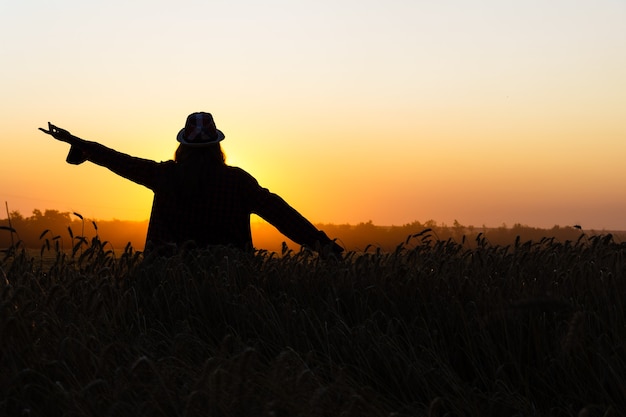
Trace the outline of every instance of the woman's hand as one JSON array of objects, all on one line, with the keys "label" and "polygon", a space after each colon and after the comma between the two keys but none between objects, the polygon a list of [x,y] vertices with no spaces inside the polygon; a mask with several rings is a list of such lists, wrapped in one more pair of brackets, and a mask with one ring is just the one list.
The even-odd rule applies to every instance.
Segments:
[{"label": "woman's hand", "polygon": [[70,144],[71,147],[66,159],[68,163],[77,165],[82,163],[89,158],[89,154],[85,151],[83,146],[86,142],[84,140],[72,135],[69,131],[60,128],[48,122],[48,130],[42,128],[38,128],[43,132],[52,136],[56,139]]},{"label": "woman's hand", "polygon": [[48,122],[48,131],[43,128],[39,128],[39,130],[54,137],[55,139],[66,142],[71,144],[75,144],[79,139],[74,136],[68,131],[60,128]]}]

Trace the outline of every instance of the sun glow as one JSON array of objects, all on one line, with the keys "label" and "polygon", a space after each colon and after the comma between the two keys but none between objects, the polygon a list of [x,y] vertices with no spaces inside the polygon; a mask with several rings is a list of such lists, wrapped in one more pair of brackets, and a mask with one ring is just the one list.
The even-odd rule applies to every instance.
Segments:
[{"label": "sun glow", "polygon": [[172,158],[176,145],[175,137],[190,112],[209,111],[226,135],[223,145],[229,164],[245,168],[265,187],[279,194],[315,222],[396,224],[427,219],[468,224],[528,223],[542,227],[579,221],[597,228],[626,228],[626,199],[619,180],[626,177],[625,153],[626,63],[626,6],[619,2],[528,2],[514,4],[492,1],[471,7],[463,2],[434,3],[318,2],[288,4],[271,1],[262,7],[244,0],[207,5],[182,3],[175,5],[119,2],[91,5],[66,0],[33,8],[18,2],[3,4],[0,16],[0,33],[17,41],[2,45],[3,56],[12,65],[3,67],[0,136],[0,198],[25,214],[37,209],[79,210],[95,218],[146,219],[150,212],[152,192],[87,163],[77,167],[63,163],[68,148],[36,131],[50,121],[82,137],[132,155],[159,161]]}]

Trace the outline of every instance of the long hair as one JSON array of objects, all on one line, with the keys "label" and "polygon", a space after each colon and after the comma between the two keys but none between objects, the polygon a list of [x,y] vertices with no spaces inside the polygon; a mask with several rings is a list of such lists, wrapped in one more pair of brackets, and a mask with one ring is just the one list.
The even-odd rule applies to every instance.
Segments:
[{"label": "long hair", "polygon": [[175,153],[174,160],[178,163],[187,165],[200,167],[221,166],[225,165],[225,156],[219,143],[204,147],[194,147],[186,146],[182,144],[178,146]]}]

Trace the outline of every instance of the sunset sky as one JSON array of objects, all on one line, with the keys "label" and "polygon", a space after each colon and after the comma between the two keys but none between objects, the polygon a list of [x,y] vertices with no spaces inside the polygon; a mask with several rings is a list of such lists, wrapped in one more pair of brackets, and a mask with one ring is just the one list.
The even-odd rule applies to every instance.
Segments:
[{"label": "sunset sky", "polygon": [[158,160],[171,159],[176,146],[175,137],[190,112],[210,111],[226,137],[223,146],[229,164],[247,169],[263,186],[280,195],[314,223],[402,225],[416,220],[494,226],[520,224],[537,227],[580,225],[585,229],[626,229],[626,0],[479,1],[365,0],[286,0],[146,1],[25,0],[0,2],[0,148],[0,200],[27,216],[36,208],[76,212],[93,219],[145,220],[150,216],[152,192],[91,163],[75,166],[64,163],[68,146],[36,130],[51,121],[76,135],[136,156]]}]

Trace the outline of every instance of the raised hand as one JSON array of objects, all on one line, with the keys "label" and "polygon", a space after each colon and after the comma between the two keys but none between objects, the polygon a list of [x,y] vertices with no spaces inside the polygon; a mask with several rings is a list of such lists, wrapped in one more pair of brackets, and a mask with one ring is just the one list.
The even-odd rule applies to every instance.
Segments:
[{"label": "raised hand", "polygon": [[71,144],[76,142],[77,138],[72,135],[69,131],[62,129],[48,122],[48,130],[43,128],[39,128],[39,130],[54,137],[55,139],[66,142]]}]

